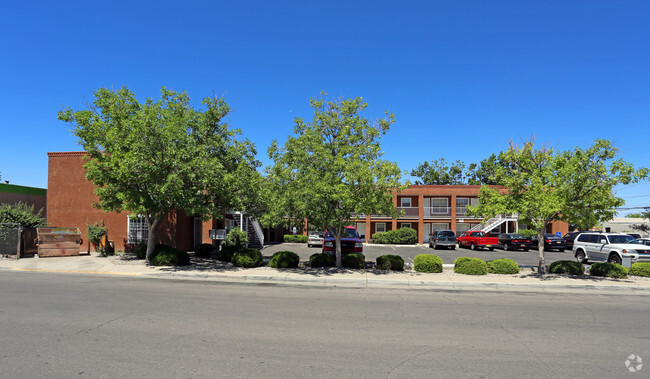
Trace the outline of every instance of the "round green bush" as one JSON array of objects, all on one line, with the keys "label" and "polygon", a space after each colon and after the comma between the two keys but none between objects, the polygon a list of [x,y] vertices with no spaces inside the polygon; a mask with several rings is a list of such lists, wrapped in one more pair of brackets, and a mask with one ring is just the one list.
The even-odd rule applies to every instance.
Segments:
[{"label": "round green bush", "polygon": [[628,278],[628,269],[619,264],[606,262],[600,262],[598,263],[593,263],[589,271],[590,275],[595,276],[607,277],[614,278]]},{"label": "round green bush", "polygon": [[417,241],[417,233],[414,229],[410,228],[401,228],[399,229],[393,230],[385,232],[381,232],[373,234],[372,237],[373,243],[380,244],[415,244]]},{"label": "round green bush", "polygon": [[323,267],[331,267],[335,265],[335,256],[330,254],[324,253],[318,253],[310,256],[309,261],[310,267],[314,268]]},{"label": "round green bush", "polygon": [[157,266],[185,266],[190,264],[190,257],[186,252],[173,248],[167,246],[154,251],[149,260],[150,264]]},{"label": "round green bush", "polygon": [[462,257],[457,259],[455,263],[454,272],[467,275],[486,275],[488,271],[486,262],[479,258]]},{"label": "round green bush", "polygon": [[553,262],[548,269],[549,273],[558,274],[579,275],[583,275],[585,270],[584,265],[580,262],[565,260]]},{"label": "round green bush", "polygon": [[232,256],[232,262],[235,266],[249,268],[253,267],[257,267],[261,265],[263,257],[260,251],[256,249],[252,248],[246,248],[236,251]]},{"label": "round green bush", "polygon": [[230,262],[232,261],[232,257],[233,255],[236,251],[242,249],[235,246],[222,246],[220,250],[218,251],[217,256],[217,260],[226,262]]},{"label": "round green bush", "polygon": [[246,232],[241,230],[237,228],[234,228],[229,231],[225,238],[223,242],[223,246],[235,247],[237,251],[246,247],[248,243],[248,236]]},{"label": "round green bush", "polygon": [[441,258],[435,255],[431,254],[417,254],[414,259],[414,270],[419,272],[434,273],[441,273],[443,270],[443,262]]},{"label": "round green bush", "polygon": [[631,275],[643,277],[650,277],[650,262],[638,262],[632,264],[629,273]]},{"label": "round green bush", "polygon": [[195,249],[194,253],[195,257],[204,258],[210,258],[211,256],[212,251],[213,251],[217,248],[211,244],[203,243],[204,244],[199,244]]},{"label": "round green bush", "polygon": [[298,267],[299,261],[299,257],[296,253],[288,251],[281,251],[274,253],[269,262],[269,266],[273,268],[294,268]]},{"label": "round green bush", "polygon": [[384,255],[376,258],[376,268],[381,270],[385,270],[404,271],[404,261],[402,257],[398,255]]},{"label": "round green bush", "polygon": [[488,272],[494,274],[516,274],[520,272],[519,267],[517,263],[513,260],[508,258],[502,258],[498,259],[492,260],[486,262],[488,268]]},{"label": "round green bush", "polygon": [[361,269],[365,268],[365,256],[360,253],[350,253],[342,255],[342,266],[346,268]]}]

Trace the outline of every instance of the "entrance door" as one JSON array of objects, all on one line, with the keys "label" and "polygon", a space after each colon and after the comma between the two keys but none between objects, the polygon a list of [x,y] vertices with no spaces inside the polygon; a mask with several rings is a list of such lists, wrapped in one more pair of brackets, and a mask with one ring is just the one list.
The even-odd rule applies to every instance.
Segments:
[{"label": "entrance door", "polygon": [[194,220],[194,246],[195,248],[200,244],[202,243],[202,230],[203,222],[201,218],[195,217]]},{"label": "entrance door", "polygon": [[356,225],[357,231],[359,235],[363,235],[367,236],[366,233],[366,224],[365,222],[363,223],[357,223]]}]

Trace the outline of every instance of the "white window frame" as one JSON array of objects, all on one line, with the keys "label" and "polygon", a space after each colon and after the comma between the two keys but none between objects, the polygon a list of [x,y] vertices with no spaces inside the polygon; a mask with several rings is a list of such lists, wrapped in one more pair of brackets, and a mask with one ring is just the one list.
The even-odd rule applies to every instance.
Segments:
[{"label": "white window frame", "polygon": [[404,228],[409,227],[407,228],[412,228],[412,223],[408,222],[403,222],[400,224],[400,228]]},{"label": "white window frame", "polygon": [[[408,207],[408,208],[412,207],[412,199],[409,197],[402,197],[400,201],[401,207]],[[407,200],[408,204],[406,204],[405,200]]]},{"label": "white window frame", "polygon": [[148,239],[148,227],[147,222],[145,217],[141,215],[127,215],[127,244],[136,244],[140,242],[146,242]]},{"label": "white window frame", "polygon": [[[386,232],[386,223],[384,222],[377,222],[379,223],[375,223],[375,233],[384,232]],[[378,227],[382,226],[383,230],[379,230],[380,228]]]}]

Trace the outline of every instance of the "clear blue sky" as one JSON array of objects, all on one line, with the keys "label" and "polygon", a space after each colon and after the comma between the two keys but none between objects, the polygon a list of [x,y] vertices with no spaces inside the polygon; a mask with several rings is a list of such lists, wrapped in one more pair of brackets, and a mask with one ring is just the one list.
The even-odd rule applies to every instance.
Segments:
[{"label": "clear blue sky", "polygon": [[[562,150],[589,145],[596,138],[610,139],[620,148],[623,158],[638,166],[650,167],[649,141],[650,101],[650,1],[349,1],[64,1],[5,2],[0,17],[0,142],[0,172],[3,179],[21,185],[47,187],[47,152],[81,150],[68,125],[56,120],[56,114],[64,105],[78,110],[91,101],[94,89],[128,85],[139,98],[158,97],[160,86],[188,92],[195,103],[214,93],[224,94],[233,111],[230,122],[256,144],[259,158],[268,165],[266,150],[273,138],[283,142],[292,131],[294,117],[312,118],[308,100],[323,90],[334,96],[362,97],[370,104],[365,116],[375,119],[388,110],[396,115],[396,123],[383,139],[384,157],[409,171],[421,162],[443,157],[449,161],[477,162],[507,148],[509,139],[517,142],[535,135],[537,142]],[[618,194],[627,200],[626,206],[650,206],[649,183],[618,188]]]}]

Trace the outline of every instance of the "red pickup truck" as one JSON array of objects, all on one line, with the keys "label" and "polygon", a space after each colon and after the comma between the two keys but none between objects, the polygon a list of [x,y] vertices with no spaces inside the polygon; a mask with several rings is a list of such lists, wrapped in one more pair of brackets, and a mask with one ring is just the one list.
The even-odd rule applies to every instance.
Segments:
[{"label": "red pickup truck", "polygon": [[473,250],[480,248],[488,248],[491,252],[498,243],[498,237],[488,237],[484,231],[469,231],[467,232],[463,232],[457,239],[459,247],[467,247]]}]

